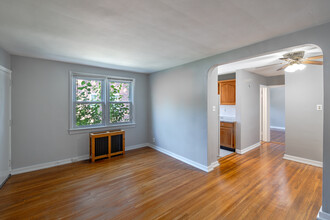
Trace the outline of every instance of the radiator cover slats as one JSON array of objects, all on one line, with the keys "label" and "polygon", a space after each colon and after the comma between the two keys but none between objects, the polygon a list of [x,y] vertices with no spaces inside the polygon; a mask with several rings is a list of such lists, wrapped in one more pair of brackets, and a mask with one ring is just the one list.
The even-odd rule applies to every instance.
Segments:
[{"label": "radiator cover slats", "polygon": [[95,138],[95,156],[106,155],[110,154],[109,153],[109,149],[108,145],[109,137],[102,137],[100,138]]},{"label": "radiator cover slats", "polygon": [[123,140],[122,135],[114,135],[116,136],[111,136],[111,152],[118,152],[122,151],[123,148],[122,141]]}]

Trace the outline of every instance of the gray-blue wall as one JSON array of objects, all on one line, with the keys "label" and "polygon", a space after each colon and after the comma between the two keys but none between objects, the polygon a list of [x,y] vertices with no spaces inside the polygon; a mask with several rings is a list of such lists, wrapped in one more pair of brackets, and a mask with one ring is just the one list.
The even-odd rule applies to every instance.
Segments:
[{"label": "gray-blue wall", "polygon": [[237,148],[241,150],[245,148],[249,147],[260,142],[260,85],[266,85],[266,77],[253,73],[249,72],[245,70],[238,70],[236,73],[236,109],[237,127],[236,129],[237,133],[236,138],[237,144]]},{"label": "gray-blue wall", "polygon": [[285,128],[285,86],[280,86],[282,87],[278,87],[270,88],[270,124],[271,128],[274,127],[281,128]]},{"label": "gray-blue wall", "polygon": [[277,75],[279,76],[266,77],[267,84],[268,86],[275,85],[284,85],[285,83],[285,76],[283,75]]},{"label": "gray-blue wall", "polygon": [[205,96],[203,89],[203,80],[202,75],[197,72],[193,72],[190,68],[180,67],[167,72],[155,73],[150,75],[151,105],[151,121],[152,131],[151,136],[155,138],[155,145],[163,148],[174,153],[185,157],[203,165],[207,165],[207,157],[206,144],[207,134],[205,116],[206,118],[206,103],[200,103]]},{"label": "gray-blue wall", "polygon": [[218,75],[218,81],[225,80],[235,79],[236,77],[236,73],[231,73],[227,74],[224,74]]},{"label": "gray-blue wall", "polygon": [[[9,125],[10,121],[10,98],[9,100],[10,94],[10,77],[8,73],[4,69],[0,68],[0,187],[8,176],[10,172],[10,166],[9,162],[11,158],[10,157],[10,129]],[[0,67],[4,67],[10,70],[10,55],[6,52],[0,48]]]},{"label": "gray-blue wall", "polygon": [[[285,76],[285,125],[286,131],[285,129],[286,154],[289,155],[308,159],[316,161],[322,162],[323,144],[323,111],[318,111],[316,107],[319,104],[323,105],[323,67],[316,65],[307,65],[305,69],[303,70],[292,73],[287,73]],[[325,136],[327,136],[327,132],[325,132]]]},{"label": "gray-blue wall", "polygon": [[4,49],[0,48],[0,66],[2,66],[8,69],[11,69],[11,57],[9,53],[7,53]]},{"label": "gray-blue wall", "polygon": [[148,98],[149,93],[148,88],[148,75],[144,74],[73,64],[18,56],[12,56],[12,77],[13,81],[12,98],[12,116],[13,120],[12,133],[12,166],[14,169],[38,164],[83,156],[89,154],[88,133],[68,135],[69,125],[69,71],[73,71],[97,74],[103,74],[126,77],[135,78],[135,91],[136,127],[124,128],[126,132],[126,146],[129,146],[147,143],[149,138],[148,113],[148,107],[149,103]]}]

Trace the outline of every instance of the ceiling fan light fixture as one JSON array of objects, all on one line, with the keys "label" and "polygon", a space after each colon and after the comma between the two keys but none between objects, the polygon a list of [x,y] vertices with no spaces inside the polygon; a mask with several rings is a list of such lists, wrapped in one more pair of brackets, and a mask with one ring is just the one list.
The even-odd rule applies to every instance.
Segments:
[{"label": "ceiling fan light fixture", "polygon": [[285,72],[294,72],[298,70],[302,70],[306,68],[306,65],[302,64],[298,64],[294,63],[296,64],[290,65],[289,66],[285,68]]},{"label": "ceiling fan light fixture", "polygon": [[304,70],[306,67],[307,66],[303,64],[299,64],[299,70]]}]

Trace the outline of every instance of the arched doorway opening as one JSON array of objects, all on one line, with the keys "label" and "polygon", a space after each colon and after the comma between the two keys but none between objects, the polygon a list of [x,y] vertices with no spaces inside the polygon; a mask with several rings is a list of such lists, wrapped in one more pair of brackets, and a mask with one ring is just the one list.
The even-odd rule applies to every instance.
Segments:
[{"label": "arched doorway opening", "polygon": [[[323,103],[323,65],[314,65],[313,62],[305,63],[306,69],[296,73],[289,73],[285,72],[283,66],[287,65],[288,61],[281,59],[284,55],[292,52],[305,51],[303,58],[319,56],[323,54],[321,49],[317,45],[308,44],[288,48],[230,63],[214,66],[208,70],[207,88],[208,94],[207,98],[208,104],[207,114],[208,126],[208,163],[216,167],[220,152],[220,126],[218,84],[218,75],[235,72],[239,79],[238,91],[236,94],[237,99],[236,114],[236,152],[243,154],[259,146],[261,137],[260,135],[263,125],[260,111],[260,96],[253,96],[251,90],[260,89],[259,85],[268,83],[255,83],[250,77],[240,77],[249,72],[259,75],[268,71],[276,73],[278,69],[282,68],[283,77],[288,81],[289,85],[285,98],[288,104],[285,108],[285,114],[288,121],[286,133],[290,133],[284,158],[317,166],[322,166],[323,144],[323,113],[322,109]],[[313,143],[313,150],[307,147]],[[322,59],[313,59],[313,61],[322,61]],[[308,86],[314,91],[308,91]],[[304,134],[300,139],[299,134]],[[257,114],[255,109],[259,109]],[[272,81],[270,84],[275,85]]]}]

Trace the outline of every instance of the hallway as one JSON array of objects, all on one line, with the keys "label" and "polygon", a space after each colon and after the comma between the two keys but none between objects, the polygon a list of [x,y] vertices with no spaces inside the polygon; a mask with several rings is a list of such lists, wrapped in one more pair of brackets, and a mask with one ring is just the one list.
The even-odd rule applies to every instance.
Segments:
[{"label": "hallway", "polygon": [[270,129],[270,142],[282,144],[285,144],[285,132],[284,130]]}]

